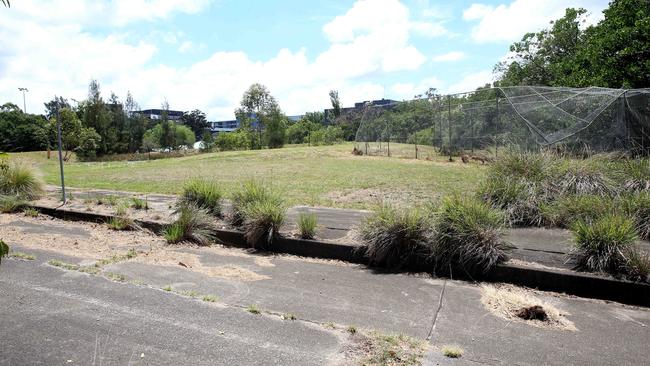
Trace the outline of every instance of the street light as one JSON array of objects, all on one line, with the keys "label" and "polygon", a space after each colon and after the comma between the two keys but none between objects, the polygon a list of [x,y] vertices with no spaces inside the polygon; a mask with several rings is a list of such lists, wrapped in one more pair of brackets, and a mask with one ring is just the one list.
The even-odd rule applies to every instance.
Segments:
[{"label": "street light", "polygon": [[26,113],[26,107],[25,96],[25,92],[26,92],[30,91],[28,89],[23,87],[19,87],[18,90],[22,92],[23,96],[23,100],[24,104],[23,112]]}]

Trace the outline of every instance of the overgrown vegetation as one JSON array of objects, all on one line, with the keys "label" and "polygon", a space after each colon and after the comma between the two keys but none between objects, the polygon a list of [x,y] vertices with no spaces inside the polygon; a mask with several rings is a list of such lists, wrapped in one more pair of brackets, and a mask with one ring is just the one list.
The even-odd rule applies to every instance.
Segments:
[{"label": "overgrown vegetation", "polygon": [[418,210],[401,210],[385,205],[377,210],[374,214],[366,219],[361,227],[361,236],[365,244],[365,253],[372,265],[382,266],[393,268],[411,267],[423,263],[431,254],[434,237],[433,225],[423,212]]},{"label": "overgrown vegetation", "polygon": [[279,193],[273,190],[268,186],[258,181],[250,180],[243,183],[239,190],[235,191],[232,197],[232,206],[233,210],[230,220],[233,225],[238,226],[243,226],[245,237],[249,245],[253,247],[260,246],[269,245],[275,237],[279,235],[279,230],[283,223],[286,217],[286,207]]},{"label": "overgrown vegetation", "polygon": [[212,216],[206,209],[200,208],[192,204],[188,204],[177,209],[178,217],[175,222],[165,228],[163,233],[168,243],[177,243],[185,241],[192,242],[202,245],[208,245],[216,239],[216,225]]},{"label": "overgrown vegetation", "polygon": [[16,163],[5,162],[3,158],[0,162],[0,195],[15,196],[25,200],[31,200],[36,199],[42,194],[43,190],[41,181],[37,178],[32,169],[24,165]]},{"label": "overgrown vegetation", "polygon": [[298,215],[297,221],[300,237],[303,239],[313,239],[315,235],[318,223],[316,215],[312,213],[310,214],[306,213],[302,213]]},{"label": "overgrown vegetation", "polygon": [[222,215],[222,201],[223,193],[219,185],[214,182],[199,178],[193,178],[184,185],[182,193],[178,203],[180,205],[184,205],[193,204],[198,207],[205,209],[213,215],[219,217]]},{"label": "overgrown vegetation", "polygon": [[646,281],[650,267],[649,259],[639,252],[635,245],[637,238],[635,223],[630,218],[620,215],[606,215],[597,219],[593,223],[577,222],[571,228],[574,236],[575,248],[571,255],[578,269],[594,272],[602,272],[617,276],[623,276]]},{"label": "overgrown vegetation", "polygon": [[13,195],[0,195],[0,213],[13,213],[19,211],[27,206],[27,202],[21,198],[17,196]]}]

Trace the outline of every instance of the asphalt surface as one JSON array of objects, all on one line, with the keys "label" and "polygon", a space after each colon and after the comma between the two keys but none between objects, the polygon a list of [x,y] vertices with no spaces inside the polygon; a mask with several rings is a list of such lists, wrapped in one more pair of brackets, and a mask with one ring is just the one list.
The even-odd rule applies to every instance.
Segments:
[{"label": "asphalt surface", "polygon": [[[70,263],[93,263],[82,256],[70,257],[42,248],[27,247],[27,234],[20,242],[10,242],[12,249],[34,254],[38,259],[30,261],[13,258],[3,259],[0,269],[0,365],[74,364],[87,365],[198,365],[209,364],[238,365],[259,364],[304,365],[347,364],[351,361],[342,357],[350,342],[345,329],[349,326],[388,333],[404,333],[429,343],[423,364],[592,365],[640,365],[648,363],[650,338],[650,310],[539,292],[538,298],[561,309],[576,326],[577,331],[546,329],[498,318],[481,303],[481,287],[467,282],[436,279],[427,276],[378,272],[359,265],[250,253],[238,249],[182,247],[168,250],[171,256],[196,256],[201,266],[212,269],[235,268],[240,272],[217,276],[195,271],[180,264],[160,265],[130,260],[105,266],[101,275],[91,275],[50,266],[47,261],[54,258]],[[49,227],[48,221],[18,220],[21,233],[41,232]],[[441,355],[441,346],[455,343],[466,351],[460,360],[450,360]],[[86,224],[76,222],[80,230],[68,240],[87,240],[81,233],[94,229]],[[124,276],[127,282],[116,282],[105,278],[110,271]],[[245,310],[252,303],[262,310],[262,315],[251,314]],[[199,299],[180,295],[173,291],[195,291]],[[209,294],[219,298],[213,303],[201,301],[200,296]],[[298,317],[296,321],[283,320],[281,315],[290,313]],[[161,289],[167,286],[173,287],[172,293]]]}]

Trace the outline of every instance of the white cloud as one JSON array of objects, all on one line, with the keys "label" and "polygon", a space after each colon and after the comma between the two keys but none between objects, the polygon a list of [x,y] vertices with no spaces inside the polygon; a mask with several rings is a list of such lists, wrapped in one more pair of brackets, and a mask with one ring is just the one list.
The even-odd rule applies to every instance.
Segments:
[{"label": "white cloud", "polygon": [[435,56],[432,58],[434,62],[448,62],[457,61],[461,60],[465,58],[465,53],[461,51],[452,51],[447,53]]},{"label": "white cloud", "polygon": [[439,89],[443,83],[438,79],[434,77],[428,78],[422,80],[418,83],[396,83],[392,85],[389,89],[390,93],[390,97],[394,99],[401,100],[413,99],[415,95],[423,94],[425,92],[430,88],[434,88]]},{"label": "white cloud", "polygon": [[457,93],[474,91],[477,87],[481,87],[489,83],[493,83],[493,77],[492,72],[486,70],[467,74],[458,82],[451,85],[443,90],[443,93]]},{"label": "white cloud", "polygon": [[[99,80],[106,97],[112,91],[123,97],[129,89],[142,107],[158,107],[166,97],[172,109],[187,110],[197,108],[205,111],[211,119],[231,118],[244,90],[255,81],[268,86],[287,114],[298,114],[327,107],[329,89],[339,89],[344,104],[385,96],[384,87],[377,83],[365,81],[368,76],[418,69],[427,59],[409,40],[413,34],[434,36],[436,25],[411,21],[408,9],[397,0],[358,0],[348,12],[335,18],[322,28],[331,43],[327,49],[310,59],[305,49],[296,50],[281,49],[269,60],[253,60],[245,52],[214,52],[211,56],[183,67],[171,67],[156,60],[157,43],[172,45],[180,52],[186,52],[204,45],[191,42],[182,32],[169,31],[145,36],[146,41],[132,43],[129,33],[101,36],[87,32],[93,18],[110,7],[117,15],[102,18],[109,25],[122,25],[132,21],[165,18],[176,12],[192,12],[201,10],[210,1],[115,1],[109,2],[72,0],[68,3],[44,2],[42,8],[28,0],[13,3],[10,11],[0,12],[0,39],[4,40],[0,53],[0,101],[23,102],[17,87],[28,87],[30,91],[27,96],[28,112],[43,112],[43,104],[56,94],[81,100],[86,97],[88,81],[92,78]],[[65,15],[60,18],[46,16],[47,11]],[[68,7],[73,14],[66,14]]]},{"label": "white cloud", "polygon": [[478,3],[473,4],[463,12],[463,19],[467,21],[475,21],[479,23],[472,29],[471,36],[475,42],[510,42],[520,39],[527,32],[536,31],[548,26],[550,21],[563,17],[566,7],[582,7],[588,10],[589,14],[588,23],[596,23],[602,16],[602,10],[608,6],[608,0],[514,0],[506,4],[495,6]]}]

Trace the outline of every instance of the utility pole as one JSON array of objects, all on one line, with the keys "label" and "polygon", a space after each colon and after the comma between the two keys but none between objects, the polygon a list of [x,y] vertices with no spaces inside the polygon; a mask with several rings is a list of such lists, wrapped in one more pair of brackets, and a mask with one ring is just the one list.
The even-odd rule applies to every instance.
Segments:
[{"label": "utility pole", "polygon": [[26,92],[30,91],[28,89],[23,87],[19,87],[18,90],[22,92],[23,96],[23,113],[26,113],[26,107],[25,92]]}]

